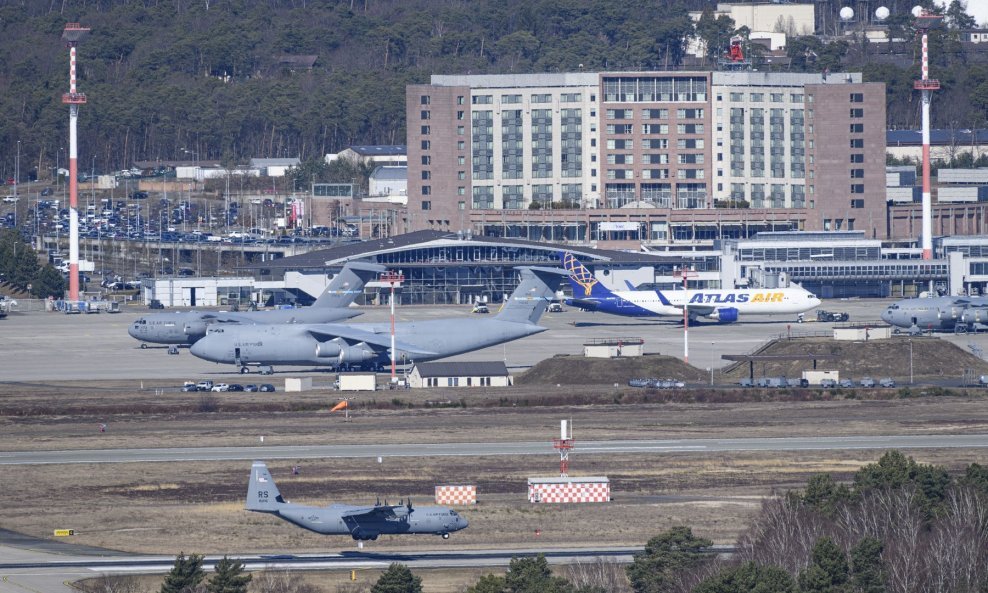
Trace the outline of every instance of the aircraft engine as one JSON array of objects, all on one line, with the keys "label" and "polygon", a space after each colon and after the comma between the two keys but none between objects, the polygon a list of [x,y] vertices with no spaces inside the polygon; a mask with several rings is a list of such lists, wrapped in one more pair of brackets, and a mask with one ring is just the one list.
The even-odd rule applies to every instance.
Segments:
[{"label": "aircraft engine", "polygon": [[737,321],[738,317],[738,308],[728,307],[730,308],[722,308],[715,311],[709,316],[721,323],[732,323]]},{"label": "aircraft engine", "polygon": [[192,321],[184,323],[183,330],[186,336],[202,336],[206,334],[207,330],[207,323],[203,321]]},{"label": "aircraft engine", "polygon": [[375,358],[376,354],[371,348],[364,343],[341,348],[339,356],[339,361],[341,364],[346,363],[356,363],[363,362]]},{"label": "aircraft engine", "polygon": [[981,308],[967,308],[961,313],[960,320],[965,323],[982,323],[988,320],[988,310]]},{"label": "aircraft engine", "polygon": [[319,358],[331,358],[338,357],[341,352],[341,346],[337,343],[333,341],[329,341],[327,342],[318,342],[316,346],[316,356]]}]

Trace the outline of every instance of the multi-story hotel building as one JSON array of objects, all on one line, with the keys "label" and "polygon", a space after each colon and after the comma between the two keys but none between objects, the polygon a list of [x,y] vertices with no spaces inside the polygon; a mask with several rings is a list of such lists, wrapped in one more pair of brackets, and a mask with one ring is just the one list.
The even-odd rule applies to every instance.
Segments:
[{"label": "multi-story hotel building", "polygon": [[720,238],[744,238],[764,230],[864,230],[869,237],[885,237],[885,85],[861,82],[860,74],[803,74],[735,72],[610,72],[561,74],[433,76],[430,85],[411,85],[406,89],[408,137],[408,229],[462,230],[488,235],[595,243],[616,247],[646,243],[656,246],[707,243]]}]

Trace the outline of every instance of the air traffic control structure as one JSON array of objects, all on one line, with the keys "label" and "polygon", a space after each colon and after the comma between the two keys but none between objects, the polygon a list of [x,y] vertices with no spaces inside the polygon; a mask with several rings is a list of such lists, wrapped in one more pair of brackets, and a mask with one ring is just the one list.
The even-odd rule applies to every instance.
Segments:
[{"label": "air traffic control structure", "polygon": [[78,181],[78,158],[77,123],[79,105],[86,104],[86,95],[77,91],[76,82],[76,45],[89,34],[90,29],[82,27],[79,23],[67,23],[62,34],[62,39],[69,48],[69,93],[63,94],[62,102],[69,105],[69,217],[70,244],[69,251],[69,302],[74,303],[79,302],[79,246]]},{"label": "air traffic control structure", "polygon": [[573,448],[572,424],[562,419],[559,439],[554,439],[553,446],[560,454],[560,477],[528,478],[528,502],[545,504],[562,503],[582,503],[609,502],[611,497],[609,479],[605,477],[572,477],[568,476],[569,466],[569,453]]},{"label": "air traffic control structure", "polygon": [[940,84],[938,80],[929,78],[928,39],[928,30],[942,22],[942,16],[931,13],[916,5],[911,11],[916,19],[916,27],[921,36],[922,50],[921,79],[914,82],[914,89],[922,91],[922,239],[922,260],[933,260],[932,239],[932,207],[930,169],[930,114],[931,92],[940,89]]}]

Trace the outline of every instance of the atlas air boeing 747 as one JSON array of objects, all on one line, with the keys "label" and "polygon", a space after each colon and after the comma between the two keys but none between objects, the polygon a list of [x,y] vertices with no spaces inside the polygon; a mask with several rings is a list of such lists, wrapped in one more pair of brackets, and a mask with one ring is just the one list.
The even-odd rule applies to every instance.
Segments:
[{"label": "atlas air boeing 747", "polygon": [[578,261],[572,253],[564,252],[561,255],[563,267],[569,272],[574,296],[565,303],[589,311],[598,311],[617,315],[639,317],[668,316],[683,317],[685,308],[691,320],[703,317],[726,323],[736,322],[741,315],[801,314],[821,304],[820,298],[797,285],[785,288],[763,289],[698,289],[663,291],[657,290],[623,290],[613,291],[603,286],[590,271]]}]

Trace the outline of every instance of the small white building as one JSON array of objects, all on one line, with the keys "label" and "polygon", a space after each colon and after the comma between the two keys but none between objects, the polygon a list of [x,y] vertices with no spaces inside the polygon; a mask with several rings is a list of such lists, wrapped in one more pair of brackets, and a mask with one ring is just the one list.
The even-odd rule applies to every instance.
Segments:
[{"label": "small white building", "polygon": [[251,158],[250,168],[259,170],[261,176],[272,177],[284,177],[288,169],[299,166],[301,162],[299,158],[294,157],[292,158]]},{"label": "small white building", "polygon": [[409,386],[413,388],[434,387],[504,387],[512,385],[512,380],[503,361],[491,362],[431,362],[416,364],[409,375]]},{"label": "small white building", "polygon": [[167,277],[143,280],[141,288],[141,293],[144,303],[148,304],[155,299],[159,301],[166,307],[221,307],[246,305],[251,302],[255,281],[250,277]]},{"label": "small white building", "polygon": [[404,197],[407,195],[407,166],[379,166],[373,170],[369,178],[369,198],[389,196]]}]

